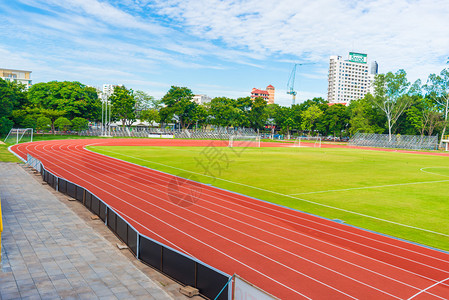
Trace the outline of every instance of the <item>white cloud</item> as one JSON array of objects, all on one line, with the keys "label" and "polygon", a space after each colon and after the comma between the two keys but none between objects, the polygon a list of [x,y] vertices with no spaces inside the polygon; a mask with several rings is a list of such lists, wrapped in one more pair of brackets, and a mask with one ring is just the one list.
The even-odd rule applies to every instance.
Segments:
[{"label": "white cloud", "polygon": [[155,6],[159,12],[182,23],[191,34],[207,39],[224,41],[228,46],[243,49],[267,57],[274,54],[289,54],[309,61],[320,62],[327,61],[329,55],[345,55],[352,49],[368,53],[370,59],[378,60],[382,71],[394,71],[400,68],[406,69],[412,77],[424,76],[442,69],[449,53],[449,40],[447,36],[449,25],[449,3],[445,0],[429,1],[425,0],[409,1],[404,0],[392,1],[381,0],[375,1],[349,1],[319,0],[315,1],[267,0],[232,1],[208,0],[175,0],[171,1],[159,0]]}]

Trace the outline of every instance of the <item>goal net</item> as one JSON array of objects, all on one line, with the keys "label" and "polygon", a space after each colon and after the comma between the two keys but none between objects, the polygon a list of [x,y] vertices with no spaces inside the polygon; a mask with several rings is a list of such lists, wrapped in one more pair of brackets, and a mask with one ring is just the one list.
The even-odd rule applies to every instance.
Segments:
[{"label": "goal net", "polygon": [[32,142],[33,140],[33,129],[31,128],[24,128],[26,129],[20,128],[12,128],[8,134],[4,141],[7,144],[14,144],[26,142]]},{"label": "goal net", "polygon": [[260,147],[260,136],[230,136],[229,141],[228,147]]},{"label": "goal net", "polygon": [[321,148],[321,137],[300,137],[294,141],[294,147],[314,147]]}]

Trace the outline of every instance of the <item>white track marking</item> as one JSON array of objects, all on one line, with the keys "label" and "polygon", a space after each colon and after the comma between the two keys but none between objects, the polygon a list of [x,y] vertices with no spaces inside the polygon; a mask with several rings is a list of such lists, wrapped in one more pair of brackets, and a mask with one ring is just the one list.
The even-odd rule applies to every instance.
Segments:
[{"label": "white track marking", "polygon": [[[354,233],[339,229],[339,230],[344,232],[348,234],[352,234],[363,238],[372,240],[381,243],[389,245],[406,251],[412,252],[420,255],[427,256],[429,256],[422,253],[417,252],[406,248],[399,247],[395,245],[383,242],[369,238],[368,237],[355,234]],[[325,234],[337,237],[338,238],[349,241],[354,243],[353,241],[325,232],[306,226],[302,225],[305,227]],[[316,223],[318,223],[307,219],[301,218],[299,218],[307,221],[309,222]],[[319,225],[329,227],[331,227],[327,225],[322,223],[319,223]],[[263,207],[274,211],[277,211],[273,209],[268,207]],[[432,257],[434,259],[440,260],[445,262],[447,262],[438,258]],[[287,214],[294,217],[298,218],[299,217],[291,214]],[[375,248],[368,246],[365,245],[365,247],[375,249]],[[401,257],[408,260],[412,261],[414,260],[407,259],[409,258]],[[85,147],[81,145],[76,145],[77,147],[80,146],[83,148]],[[159,172],[160,174],[164,174],[168,176],[166,173]],[[98,153],[92,152],[98,155],[103,155]],[[286,214],[286,212],[280,212],[284,214]],[[255,204],[258,206],[263,206],[261,205]],[[363,245],[359,243],[355,243],[360,245]],[[378,250],[378,251],[385,252],[385,251]],[[212,192],[216,193],[218,192],[214,191]],[[442,270],[440,271],[447,272],[443,270]],[[136,165],[137,166],[141,167],[142,166]],[[399,255],[391,254],[397,256]],[[427,266],[433,268],[435,267]],[[134,165],[136,164],[130,163]],[[88,149],[85,150],[89,151]]]},{"label": "white track marking", "polygon": [[[131,203],[116,196],[109,192],[94,185],[101,190],[109,194],[120,201],[125,203],[148,215],[172,228],[176,231],[178,231],[192,239],[196,240],[201,243],[245,266],[274,282],[275,282],[306,298],[311,299],[295,290],[279,282],[265,274],[247,265],[240,261],[193,236],[183,231],[175,226],[168,223],[145,211]],[[163,208],[159,207],[159,208],[176,217],[182,219],[191,224],[211,233],[229,241],[230,242],[261,256],[290,270],[312,280],[353,299],[357,299],[352,296],[310,276],[283,264],[267,256],[240,244],[232,240],[218,234],[193,222],[175,214]],[[89,177],[95,177],[63,161],[65,160],[56,159],[53,155],[52,159],[58,161],[63,164],[68,166],[70,168],[77,170],[81,173],[85,174]],[[134,195],[120,188],[114,186],[114,188],[123,192],[131,195],[145,202],[143,198]],[[71,172],[66,169],[62,168],[64,170],[68,173],[81,180],[87,182],[87,180]],[[108,185],[108,183],[100,179],[96,178],[95,179]],[[158,207],[157,205],[147,202],[148,203],[154,206]],[[107,176],[105,177],[112,178]]]},{"label": "white track marking", "polygon": [[[349,276],[332,269],[324,266],[311,260],[281,248],[275,245],[245,233],[227,225],[216,221],[201,214],[193,211],[188,212],[193,213],[199,217],[220,225],[237,232],[250,238],[266,244],[272,247],[296,257],[302,259],[336,273],[342,276],[355,281],[361,284],[377,290],[383,293],[385,293],[393,297],[396,297],[382,290],[376,288],[366,283],[360,281]],[[379,273],[356,264],[334,256],[305,245],[275,234],[259,228],[253,225],[248,224],[239,220],[217,212],[210,209],[204,207],[199,204],[195,204],[205,209],[231,219],[234,221],[239,222],[258,229],[265,232],[285,239],[289,241],[310,249],[333,258],[352,265],[361,269],[399,283],[409,287],[415,289],[419,290],[419,288],[400,281],[383,274]],[[141,189],[134,187],[133,188],[139,191],[149,195],[156,196],[147,192]],[[136,181],[136,184],[142,185],[146,188],[149,187]],[[123,176],[116,174],[116,176],[120,177],[126,180],[127,178]],[[86,159],[90,161],[98,166],[95,161],[91,159]],[[161,199],[165,202],[175,205],[169,201]],[[158,191],[163,191],[150,187],[148,188]],[[112,165],[103,162],[102,166],[107,165]],[[122,181],[112,179],[119,182]],[[444,299],[444,298],[434,295],[435,296]],[[114,169],[113,166],[109,168]],[[74,153],[75,155],[80,156]],[[156,185],[163,186],[158,184]],[[106,170],[105,168],[102,169]]]},{"label": "white track marking", "polygon": [[[393,266],[381,261],[368,257],[369,259],[388,265],[398,269],[419,276],[423,276],[419,274],[416,274],[407,270],[402,269],[396,266]],[[443,270],[430,266],[424,264],[407,258],[401,257],[403,258],[410,261],[427,266],[427,267],[439,270],[448,273],[447,271]],[[302,226],[316,231],[334,236],[338,238],[342,237],[337,236],[318,230],[314,228],[308,227],[304,225],[300,225]],[[381,242],[382,243],[386,244],[405,250],[416,253],[417,254],[426,256],[428,256],[421,253],[419,253],[393,245],[387,243]],[[157,172],[161,177],[166,176],[164,177],[173,176],[159,171],[158,171]],[[142,168],[142,166],[134,164],[135,163],[129,163],[132,165],[138,168]],[[324,241],[318,240],[319,241],[333,246],[338,248],[336,245],[330,244]],[[431,278],[423,277],[431,281],[435,281],[435,280]],[[359,255],[366,257],[366,256],[359,254],[360,253],[353,252],[354,254]],[[94,154],[98,155],[102,155],[104,154],[100,154],[93,152]],[[280,227],[281,228],[286,230],[290,230],[287,228]],[[342,238],[344,240],[348,240],[349,242],[353,242],[353,241],[346,239]],[[377,249],[367,246],[365,246],[372,249],[377,250]],[[276,223],[271,225],[273,225],[279,227]],[[220,199],[222,201],[229,202],[222,199]],[[314,221],[307,220],[305,221],[312,222]],[[352,233],[344,231],[349,234],[353,234]],[[440,259],[432,257],[434,259],[440,260]],[[393,254],[392,255],[400,257],[400,256]],[[231,202],[228,203],[236,205],[235,204]],[[258,220],[264,222],[263,220],[257,219]],[[225,209],[227,208],[225,207],[221,207]],[[355,243],[361,245],[363,245],[359,243]],[[388,253],[384,251],[380,251],[386,253]],[[79,147],[84,147],[80,145]],[[219,199],[215,197],[211,196],[217,199]],[[325,225],[320,223],[320,225]],[[295,232],[293,232],[297,234],[299,233]],[[313,237],[308,237],[313,239]],[[114,158],[112,159],[116,159],[118,158]],[[244,208],[248,209],[247,207]],[[348,251],[347,249],[344,250]],[[250,217],[252,216],[247,216]]]},{"label": "white track marking", "polygon": [[436,183],[449,182],[449,180],[441,180],[437,181],[430,181],[418,182],[404,183],[394,184],[384,185],[374,186],[362,187],[350,188],[342,189],[328,190],[309,192],[300,193],[288,194],[291,195],[304,195],[321,193],[336,192],[349,191],[353,190],[374,189],[388,187],[392,187],[410,185],[427,184]]},{"label": "white track marking", "polygon": [[236,182],[229,180],[204,174],[199,173],[176,167],[171,166],[160,163],[147,160],[123,154],[111,151],[103,150],[101,151],[117,154],[122,156],[131,158],[160,165],[185,172],[201,176],[207,177],[226,182],[233,184],[239,185],[258,190],[270,193],[277,195],[294,199],[313,204],[337,210],[369,218],[376,220],[393,224],[400,226],[418,230],[448,237],[449,237],[449,234],[447,234],[430,230],[409,225],[368,215],[332,206],[309,200],[277,192]]},{"label": "white track marking", "polygon": [[449,280],[449,278],[447,278],[445,279],[440,281],[422,290],[411,297],[407,299],[409,300],[414,298],[422,293],[423,293],[432,288],[444,282]]},{"label": "white track marking", "polygon": [[[169,175],[165,173],[157,172],[162,177],[164,175],[173,177],[172,176],[174,175]],[[142,168],[142,166],[136,165],[132,163],[129,163],[133,166],[137,168]],[[81,148],[79,147],[83,148],[83,146],[81,145],[77,146],[75,147],[77,148]],[[429,280],[434,281],[433,279],[429,278],[428,278]],[[93,152],[94,154],[99,155],[98,153]],[[115,160],[118,158],[111,158]],[[441,271],[445,272],[444,270]],[[429,267],[433,268],[430,266],[429,266]],[[422,275],[417,275],[419,276],[420,276]],[[102,155],[101,153],[100,156]],[[120,158],[119,160],[121,161]],[[400,269],[399,267],[398,269]],[[410,273],[412,273],[411,271]],[[418,274],[414,274],[416,275]]]},{"label": "white track marking", "polygon": [[[320,226],[331,227],[332,229],[336,229],[335,226],[331,226],[324,223],[321,223],[295,215],[278,210],[283,206],[281,206],[274,204],[270,206],[264,206],[258,203],[254,203],[244,199],[239,201],[244,201],[251,204],[271,210],[275,212],[279,213],[296,218],[320,225]],[[391,246],[405,251],[414,253],[419,255],[429,257],[438,260],[442,262],[447,263],[447,261],[442,259],[437,258],[428,256],[428,255],[405,248],[371,238],[364,235],[361,235],[338,228],[338,230],[347,234],[353,235],[379,243]],[[338,238],[352,242],[351,240],[322,231],[315,228],[308,227],[303,225],[305,227],[329,235],[334,236]],[[221,195],[223,193],[216,189],[210,192]],[[387,253],[388,252],[364,245],[367,247],[379,251]],[[166,174],[166,176],[173,176],[168,174],[159,171],[160,174]],[[414,261],[407,258],[403,257],[402,258],[412,261]],[[270,216],[270,215],[266,213],[260,212],[261,213]],[[131,163],[132,164],[140,167],[142,166]],[[290,223],[297,224],[290,221],[286,221]],[[121,160],[122,159],[114,158],[113,159]],[[95,153],[99,155],[105,155],[101,154]],[[447,271],[441,270],[445,273]],[[79,145],[83,148],[84,146]],[[271,208],[276,207],[277,209]],[[400,257],[402,256],[394,255]],[[180,169],[175,167],[173,168]],[[85,149],[89,151],[91,150]],[[236,198],[235,196],[232,198]],[[438,268],[432,267],[436,269]]]}]

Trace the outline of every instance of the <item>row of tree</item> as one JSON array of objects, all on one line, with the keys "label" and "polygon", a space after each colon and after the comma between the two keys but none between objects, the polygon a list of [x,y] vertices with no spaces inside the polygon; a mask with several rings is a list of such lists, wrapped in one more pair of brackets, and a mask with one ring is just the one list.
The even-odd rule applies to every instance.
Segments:
[{"label": "row of tree", "polygon": [[[430,75],[426,83],[422,84],[419,80],[412,84],[408,82],[405,71],[377,75],[374,84],[374,95],[368,94],[362,99],[353,101],[347,106],[340,104],[331,105],[321,98],[315,98],[286,108],[273,103],[269,105],[261,98],[252,99],[248,97],[234,99],[223,97],[213,98],[210,103],[198,104],[192,101],[194,95],[189,88],[172,86],[162,99],[156,100],[145,92],[132,90],[118,85],[109,99],[112,121],[120,120],[122,126],[131,126],[137,119],[161,126],[174,125],[180,128],[204,128],[211,125],[223,127],[246,127],[258,130],[274,131],[289,134],[293,133],[315,135],[347,136],[359,132],[432,135],[438,133],[442,135],[446,132],[449,104],[449,70],[445,69],[439,73]],[[27,91],[19,84],[0,80],[0,134],[6,134],[12,126],[26,128],[30,127],[40,129],[82,130],[88,128],[88,122],[99,122],[102,118],[102,108],[106,108],[95,89],[77,82],[59,82],[55,81],[35,84]]]}]

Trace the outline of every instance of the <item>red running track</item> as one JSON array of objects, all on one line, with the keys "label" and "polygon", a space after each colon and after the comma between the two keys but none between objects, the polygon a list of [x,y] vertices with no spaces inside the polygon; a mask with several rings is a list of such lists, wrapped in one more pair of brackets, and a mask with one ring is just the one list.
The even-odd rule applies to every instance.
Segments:
[{"label": "red running track", "polygon": [[[107,203],[141,233],[198,259],[228,274],[236,273],[281,299],[407,299],[424,289],[435,285],[413,299],[449,299],[449,281],[437,284],[449,277],[449,254],[355,228],[206,185],[183,181],[174,176],[94,153],[84,149],[87,145],[208,146],[225,146],[223,141],[164,140],[121,139],[77,140],[50,141],[20,144],[12,147],[13,151],[25,159],[27,153],[42,161],[45,167],[54,174],[84,187]],[[196,196],[200,196],[193,205],[186,205]],[[266,146],[283,146],[274,142]]]}]

